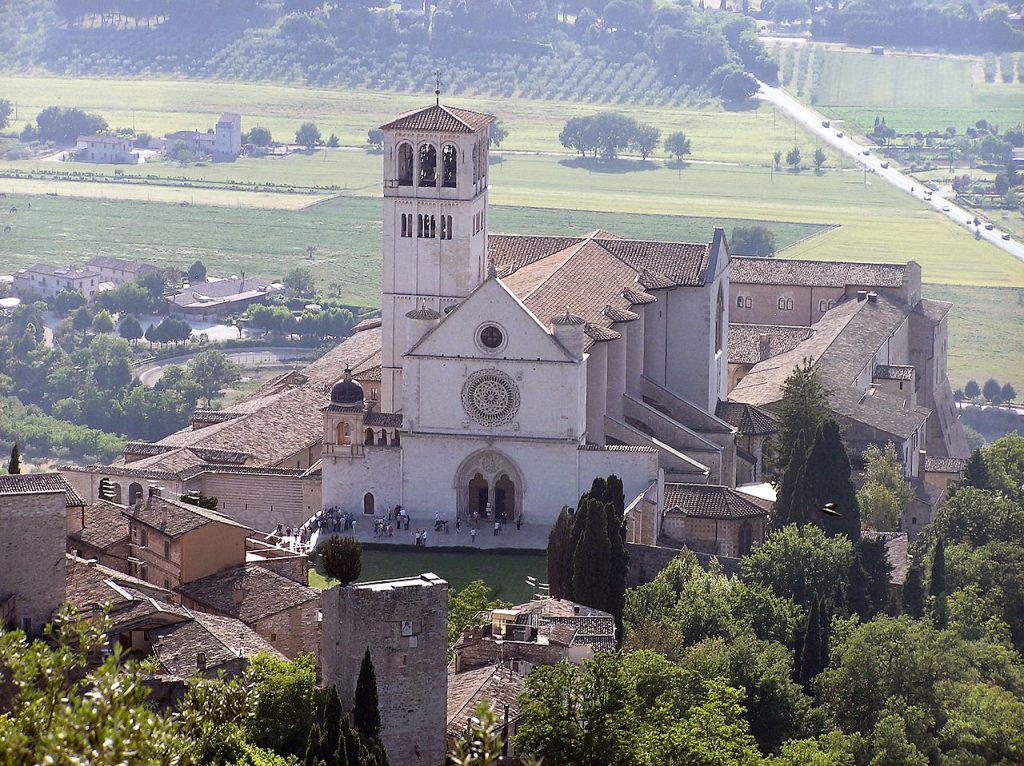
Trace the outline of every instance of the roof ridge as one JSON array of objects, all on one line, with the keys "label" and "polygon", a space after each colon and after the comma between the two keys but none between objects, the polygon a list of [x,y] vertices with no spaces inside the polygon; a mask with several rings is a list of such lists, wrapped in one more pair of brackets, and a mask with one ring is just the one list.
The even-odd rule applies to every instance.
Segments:
[{"label": "roof ridge", "polygon": [[[545,276],[527,293],[519,299],[523,304],[536,293],[563,268],[571,261],[579,255],[581,249],[592,240],[588,239],[583,239],[563,249],[568,249],[573,251],[556,267]],[[525,268],[554,257],[561,251],[556,251],[527,265]]]}]

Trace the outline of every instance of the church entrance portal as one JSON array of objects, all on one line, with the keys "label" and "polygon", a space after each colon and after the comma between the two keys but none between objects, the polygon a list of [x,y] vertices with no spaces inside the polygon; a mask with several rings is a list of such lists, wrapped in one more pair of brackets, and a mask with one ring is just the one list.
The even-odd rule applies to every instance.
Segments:
[{"label": "church entrance portal", "polygon": [[522,499],[524,487],[520,472],[512,460],[503,454],[494,450],[481,450],[463,461],[456,476],[458,506],[457,511],[460,518],[469,521],[475,519],[507,523],[516,521],[522,513]]}]

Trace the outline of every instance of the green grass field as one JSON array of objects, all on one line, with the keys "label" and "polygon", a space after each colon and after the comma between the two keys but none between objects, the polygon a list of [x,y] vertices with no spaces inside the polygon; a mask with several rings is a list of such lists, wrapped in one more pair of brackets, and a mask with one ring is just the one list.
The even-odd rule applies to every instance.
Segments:
[{"label": "green grass field", "polygon": [[[314,120],[325,137],[336,132],[344,145],[364,146],[367,130],[383,123],[400,111],[429,104],[433,94],[414,95],[367,91],[213,81],[163,80],[102,80],[0,75],[0,94],[18,104],[17,128],[48,106],[79,107],[100,113],[112,127],[132,127],[159,137],[170,131],[212,127],[220,113],[233,110],[243,114],[243,130],[259,124],[269,128],[278,140],[291,141],[300,122]],[[630,114],[667,132],[682,129],[692,140],[693,159],[764,163],[775,149],[786,151],[792,143],[792,124],[767,107],[735,112],[711,106],[699,109],[664,107],[629,107]],[[564,151],[558,141],[558,132],[569,117],[617,107],[573,102],[548,102],[517,98],[479,98],[445,97],[446,104],[496,113],[511,133],[501,148],[529,152]]]},{"label": "green grass field", "polygon": [[[438,549],[428,551],[401,549],[376,549],[364,548],[362,560],[363,566],[361,581],[415,576],[425,572],[433,572],[446,580],[452,589],[460,590],[474,580],[483,580],[492,590],[494,597],[517,604],[531,600],[534,591],[525,583],[526,576],[530,575],[541,580],[546,579],[546,558],[544,552],[446,551]],[[309,573],[311,586],[322,589],[331,584],[311,569]]]},{"label": "green grass field", "polygon": [[1024,83],[982,82],[978,76],[979,61],[975,58],[929,55],[914,55],[887,53],[881,57],[863,52],[831,49],[826,52],[820,83],[814,93],[817,108],[852,129],[862,131],[870,129],[876,116],[884,117],[889,126],[900,132],[942,130],[952,125],[962,132],[982,117],[1004,127],[1024,122]]}]

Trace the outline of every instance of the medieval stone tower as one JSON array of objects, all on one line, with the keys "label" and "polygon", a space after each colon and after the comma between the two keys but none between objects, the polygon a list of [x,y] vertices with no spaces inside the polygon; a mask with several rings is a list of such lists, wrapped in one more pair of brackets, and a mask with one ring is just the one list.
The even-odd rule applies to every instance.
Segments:
[{"label": "medieval stone tower", "polygon": [[391,764],[406,766],[436,766],[444,762],[446,750],[447,652],[447,610],[448,584],[431,572],[418,577],[362,583],[331,588],[322,594],[322,674],[325,685],[336,684],[343,704],[351,705],[363,655],[369,647],[376,674],[382,725],[382,737]]},{"label": "medieval stone tower", "polygon": [[407,313],[424,309],[442,314],[470,294],[486,277],[487,231],[487,185],[489,129],[493,116],[438,104],[433,105],[402,114],[381,127],[384,133],[384,180],[382,325],[383,329],[382,358],[381,412],[401,412],[401,357],[408,349]]}]

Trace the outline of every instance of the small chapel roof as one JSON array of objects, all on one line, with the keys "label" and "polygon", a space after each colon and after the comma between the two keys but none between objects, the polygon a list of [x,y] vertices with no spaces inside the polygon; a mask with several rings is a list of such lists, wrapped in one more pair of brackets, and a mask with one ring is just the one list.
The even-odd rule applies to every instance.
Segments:
[{"label": "small chapel roof", "polygon": [[390,121],[380,126],[381,130],[406,130],[432,132],[473,133],[487,127],[496,118],[492,115],[448,106],[437,103],[402,113]]}]

